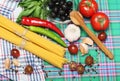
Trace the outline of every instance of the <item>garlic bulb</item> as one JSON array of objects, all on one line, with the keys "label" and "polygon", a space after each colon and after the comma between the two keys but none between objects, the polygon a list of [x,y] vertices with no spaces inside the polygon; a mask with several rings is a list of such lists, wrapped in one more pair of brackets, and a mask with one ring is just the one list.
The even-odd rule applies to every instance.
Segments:
[{"label": "garlic bulb", "polygon": [[65,38],[70,42],[71,42],[75,41],[79,39],[81,34],[80,35],[81,31],[80,28],[74,24],[69,24],[65,30],[64,32],[65,34]]}]

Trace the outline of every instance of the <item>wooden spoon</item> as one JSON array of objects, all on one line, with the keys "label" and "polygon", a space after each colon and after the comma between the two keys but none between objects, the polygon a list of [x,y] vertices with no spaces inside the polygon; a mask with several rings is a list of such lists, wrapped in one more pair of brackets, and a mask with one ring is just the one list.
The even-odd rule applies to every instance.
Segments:
[{"label": "wooden spoon", "polygon": [[77,25],[78,25],[83,28],[83,29],[92,39],[98,46],[105,54],[105,55],[111,59],[111,60],[115,57],[113,55],[104,45],[96,36],[96,35],[91,32],[93,31],[90,31],[86,25],[82,16],[78,11],[73,11],[71,12],[70,13],[70,17],[73,23]]}]

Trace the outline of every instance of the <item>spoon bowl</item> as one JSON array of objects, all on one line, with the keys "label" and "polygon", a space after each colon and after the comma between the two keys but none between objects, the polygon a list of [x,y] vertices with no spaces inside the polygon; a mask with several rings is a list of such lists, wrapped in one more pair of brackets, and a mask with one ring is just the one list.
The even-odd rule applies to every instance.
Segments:
[{"label": "spoon bowl", "polygon": [[[74,24],[79,25],[80,25],[81,27],[82,23],[84,23],[84,20],[82,15],[77,11],[72,11],[70,14],[70,18]],[[80,22],[81,22],[81,23],[80,24]]]}]

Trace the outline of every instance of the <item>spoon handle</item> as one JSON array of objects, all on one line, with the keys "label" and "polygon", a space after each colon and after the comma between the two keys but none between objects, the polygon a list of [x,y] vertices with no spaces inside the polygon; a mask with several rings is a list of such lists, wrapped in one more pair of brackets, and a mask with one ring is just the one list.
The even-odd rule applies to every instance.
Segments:
[{"label": "spoon handle", "polygon": [[85,30],[83,31],[87,31],[86,32],[94,41],[98,46],[105,54],[105,55],[111,59],[111,60],[115,57],[113,55],[104,45],[95,35],[96,34],[93,34],[91,30],[89,30],[87,26],[84,24],[83,23],[81,27]]}]

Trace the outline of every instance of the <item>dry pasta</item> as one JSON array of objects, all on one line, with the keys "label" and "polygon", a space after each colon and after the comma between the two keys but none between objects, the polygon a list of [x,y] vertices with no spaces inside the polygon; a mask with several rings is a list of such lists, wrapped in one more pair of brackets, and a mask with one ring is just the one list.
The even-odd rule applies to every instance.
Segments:
[{"label": "dry pasta", "polygon": [[58,54],[58,55],[63,57],[65,53],[65,48],[55,43],[53,43],[53,42],[46,39],[30,31],[26,29],[14,22],[13,22],[5,17],[1,15],[0,16],[0,26],[18,35],[25,39],[26,39],[44,48],[45,49],[50,51],[56,54]]},{"label": "dry pasta", "polygon": [[35,44],[22,38],[19,36],[18,36],[15,34],[1,27],[0,28],[1,32],[0,33],[0,37],[18,46],[19,46],[23,45],[21,46],[26,50],[27,50],[37,56],[41,58],[51,64],[59,68],[62,68],[63,64],[67,62],[67,59],[66,59],[55,54],[51,52],[46,50]]}]

